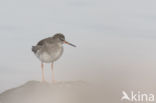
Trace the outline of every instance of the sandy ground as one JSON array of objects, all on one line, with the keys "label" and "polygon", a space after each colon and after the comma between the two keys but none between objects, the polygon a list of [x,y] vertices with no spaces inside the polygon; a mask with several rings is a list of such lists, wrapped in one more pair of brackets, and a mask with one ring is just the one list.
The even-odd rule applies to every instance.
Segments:
[{"label": "sandy ground", "polygon": [[[108,80],[105,84],[103,84],[97,83],[99,84],[92,84],[87,82],[81,81],[67,81],[57,82],[54,84],[46,82],[33,81],[29,81],[27,82],[21,86],[14,88],[8,90],[0,94],[0,103],[132,103],[128,101],[121,101],[122,93],[123,90],[128,91],[129,94],[130,89],[123,88],[120,84],[115,83],[111,85]],[[135,91],[137,91],[138,90],[136,86],[132,89]],[[141,92],[146,89],[147,88],[142,88]],[[153,93],[155,93],[153,89],[151,89],[152,94]],[[145,102],[140,102],[143,103],[147,103]],[[153,103],[155,102],[151,102],[149,103]]]},{"label": "sandy ground", "polygon": [[6,91],[1,94],[0,95],[0,103],[73,103],[84,102],[88,102],[89,98],[91,98],[91,95],[87,95],[89,94],[89,87],[87,83],[82,81],[74,81],[62,82],[58,82],[54,84],[48,83],[42,83],[38,81],[29,81],[23,85],[16,88],[10,89]]}]

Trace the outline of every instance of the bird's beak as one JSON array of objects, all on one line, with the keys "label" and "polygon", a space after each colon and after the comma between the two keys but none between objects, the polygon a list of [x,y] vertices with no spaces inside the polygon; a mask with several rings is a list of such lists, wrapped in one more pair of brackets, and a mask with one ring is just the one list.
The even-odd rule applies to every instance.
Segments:
[{"label": "bird's beak", "polygon": [[75,47],[77,46],[73,44],[66,41],[64,41],[64,43],[70,45],[74,47]]}]

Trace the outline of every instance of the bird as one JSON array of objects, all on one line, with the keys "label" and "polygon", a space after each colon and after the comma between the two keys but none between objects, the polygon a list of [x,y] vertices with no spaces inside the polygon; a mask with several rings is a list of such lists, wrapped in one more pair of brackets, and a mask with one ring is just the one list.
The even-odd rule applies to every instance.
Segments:
[{"label": "bird", "polygon": [[65,40],[65,36],[61,33],[57,33],[52,36],[41,40],[34,46],[32,46],[32,51],[40,61],[41,63],[42,78],[42,82],[47,82],[45,81],[44,68],[44,63],[51,63],[52,79],[52,83],[55,83],[55,79],[53,67],[54,62],[58,60],[62,55],[64,50],[63,45],[63,44],[67,44],[72,46],[75,47],[77,46]]}]

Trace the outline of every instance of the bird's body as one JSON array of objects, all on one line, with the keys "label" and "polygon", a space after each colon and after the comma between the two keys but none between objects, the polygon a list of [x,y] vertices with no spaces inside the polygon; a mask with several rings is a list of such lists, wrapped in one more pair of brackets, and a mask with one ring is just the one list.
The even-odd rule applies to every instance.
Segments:
[{"label": "bird's body", "polygon": [[51,63],[59,59],[61,56],[63,52],[63,45],[59,42],[57,42],[54,38],[50,37],[45,39],[44,39],[38,42],[38,44],[32,48],[33,51],[39,60],[44,63]]},{"label": "bird's body", "polygon": [[37,57],[41,62],[42,74],[42,81],[45,81],[44,76],[44,63],[51,63],[52,75],[52,81],[54,81],[53,63],[54,62],[60,58],[63,53],[63,44],[65,43],[75,47],[76,46],[66,41],[65,42],[65,38],[63,34],[59,33],[55,34],[54,36],[50,37],[44,39],[39,41],[36,46],[32,46],[32,50]]}]

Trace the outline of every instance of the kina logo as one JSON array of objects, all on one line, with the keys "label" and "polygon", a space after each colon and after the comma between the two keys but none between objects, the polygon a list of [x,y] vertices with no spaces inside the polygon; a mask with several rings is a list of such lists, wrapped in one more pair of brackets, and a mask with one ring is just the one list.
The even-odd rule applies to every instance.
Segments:
[{"label": "kina logo", "polygon": [[154,96],[155,98],[154,94],[148,93],[149,94],[145,93],[141,93],[140,91],[134,92],[135,91],[131,91],[129,94],[124,91],[122,91],[122,94],[121,101],[125,101],[138,102],[154,102]]}]

